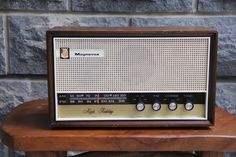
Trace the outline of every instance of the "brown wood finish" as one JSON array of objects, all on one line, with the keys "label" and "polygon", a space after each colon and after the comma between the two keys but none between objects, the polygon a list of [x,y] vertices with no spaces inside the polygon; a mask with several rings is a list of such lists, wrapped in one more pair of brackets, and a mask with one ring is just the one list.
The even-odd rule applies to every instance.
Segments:
[{"label": "brown wood finish", "polygon": [[51,125],[54,125],[55,119],[55,115],[54,104],[55,106],[54,97],[54,75],[53,77],[54,72],[53,67],[54,63],[53,54],[53,47],[52,49],[53,44],[53,40],[51,35],[48,31],[46,34],[47,38],[46,36],[47,43],[46,41],[47,51],[47,64],[48,80],[48,96],[49,112],[49,118],[51,122]]},{"label": "brown wood finish", "polygon": [[[174,127],[197,127],[205,127],[210,126],[214,124],[215,97],[216,75],[216,70],[217,48],[217,31],[208,27],[198,26],[188,26],[190,27],[182,26],[170,26],[166,27],[99,27],[56,27],[52,29],[47,32],[47,42],[48,64],[48,72],[49,100],[50,122],[52,127]],[[62,122],[64,121],[59,122],[55,120],[54,95],[54,85],[53,58],[52,37],[64,37],[106,37],[113,36],[115,37],[120,36],[124,37],[127,36],[146,37],[150,36],[157,37],[189,37],[187,36],[196,37],[196,36],[203,37],[211,37],[210,58],[209,90],[208,109],[208,120],[202,121],[183,121],[185,120],[177,121],[108,121],[90,121],[89,123],[84,121],[77,121],[69,122],[71,121]]]},{"label": "brown wood finish", "polygon": [[67,157],[67,152],[49,152],[45,151],[47,152],[37,151],[35,152],[26,152],[26,157]]},{"label": "brown wood finish", "polygon": [[210,57],[210,66],[209,71],[210,69],[209,78],[209,88],[208,105],[209,103],[208,110],[209,120],[213,125],[215,121],[215,104],[216,86],[216,76],[217,56],[218,38],[218,33],[215,33],[211,35],[211,43],[210,52],[211,50]]},{"label": "brown wood finish", "polygon": [[[125,157],[123,156],[128,157],[196,157],[196,155],[192,153],[182,152],[88,152],[81,154],[80,154],[73,157]],[[26,157],[67,157],[67,153],[65,152],[48,152],[38,151],[36,152],[26,152]],[[224,153],[220,152],[203,152],[199,154],[198,153],[198,157],[223,157],[224,155]]]},{"label": "brown wood finish", "polygon": [[208,128],[139,128],[134,129],[128,128],[123,128],[109,129],[101,128],[97,129],[93,128],[61,129],[53,130],[49,128],[48,113],[48,105],[47,100],[37,100],[39,101],[34,101],[23,104],[15,108],[6,118],[2,126],[2,142],[11,148],[16,150],[29,151],[65,151],[69,150],[96,151],[219,151],[223,152],[230,151],[236,151],[236,118],[218,108],[216,110],[216,125]]},{"label": "brown wood finish", "polygon": [[[182,152],[88,152],[81,154],[80,154],[73,157],[125,157],[123,156],[128,157],[196,157],[196,155],[197,154],[192,153]],[[44,151],[46,152],[41,151],[37,151],[35,152],[26,152],[26,157],[66,157],[68,153],[64,152],[55,152],[57,151],[52,152]],[[222,152],[202,152],[198,154],[197,155],[198,157],[224,157],[224,153]]]},{"label": "brown wood finish", "polygon": [[76,157],[194,157],[194,154],[190,152],[88,152],[75,156]]},{"label": "brown wood finish", "polygon": [[52,32],[59,33],[61,36],[61,33],[68,33],[71,35],[78,35],[79,32],[81,34],[79,35],[96,36],[96,35],[103,36],[112,36],[116,35],[127,36],[131,34],[135,36],[139,36],[143,34],[144,36],[149,35],[147,34],[156,36],[166,34],[169,36],[173,34],[200,34],[204,34],[208,33],[212,34],[214,31],[216,34],[216,30],[213,29],[208,27],[200,26],[166,26],[162,27],[55,27],[49,30]]},{"label": "brown wood finish", "polygon": [[212,124],[208,121],[166,121],[149,121],[145,120],[147,121],[91,121],[87,122],[85,121],[73,122],[67,121],[63,122],[59,122],[51,123],[52,127],[56,128],[69,127],[67,128],[78,127],[89,127],[93,128],[100,127],[111,127],[109,128],[124,127],[131,128],[133,127],[138,128],[147,127],[145,128],[156,127],[197,127],[195,126],[203,127],[207,127]]},{"label": "brown wood finish", "polygon": [[224,153],[222,152],[201,152],[201,154],[200,152],[198,156],[201,157],[224,157]]}]

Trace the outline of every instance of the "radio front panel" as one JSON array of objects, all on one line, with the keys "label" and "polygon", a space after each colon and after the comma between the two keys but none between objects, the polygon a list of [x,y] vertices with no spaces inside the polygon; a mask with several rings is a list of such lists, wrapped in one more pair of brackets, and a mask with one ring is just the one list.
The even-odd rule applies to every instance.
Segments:
[{"label": "radio front panel", "polygon": [[162,121],[203,121],[209,121],[209,88],[211,60],[212,39],[210,35],[186,36],[177,35],[172,37],[170,36],[99,36],[67,36],[59,34],[51,37],[52,44],[51,48],[52,52],[53,66],[53,110],[54,108],[53,118],[55,122],[76,122],[80,126],[78,122],[83,122],[94,123],[96,127],[96,122],[104,122],[104,126],[113,126],[111,122],[134,123],[132,122],[144,123],[147,121],[155,122]]}]

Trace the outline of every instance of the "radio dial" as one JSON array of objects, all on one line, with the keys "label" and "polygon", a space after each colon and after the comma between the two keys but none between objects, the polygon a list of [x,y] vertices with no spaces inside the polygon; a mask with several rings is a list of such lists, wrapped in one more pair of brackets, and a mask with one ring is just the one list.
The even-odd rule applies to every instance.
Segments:
[{"label": "radio dial", "polygon": [[145,107],[144,103],[139,103],[136,105],[136,109],[139,111],[143,111],[145,108]]},{"label": "radio dial", "polygon": [[184,105],[186,106],[184,106],[187,111],[191,111],[194,107],[195,106],[191,103],[189,102]]},{"label": "radio dial", "polygon": [[171,111],[173,111],[177,109],[177,104],[175,102],[171,102],[168,106]]},{"label": "radio dial", "polygon": [[153,110],[156,111],[160,110],[161,106],[160,104],[156,102],[156,103],[153,104],[152,107]]}]

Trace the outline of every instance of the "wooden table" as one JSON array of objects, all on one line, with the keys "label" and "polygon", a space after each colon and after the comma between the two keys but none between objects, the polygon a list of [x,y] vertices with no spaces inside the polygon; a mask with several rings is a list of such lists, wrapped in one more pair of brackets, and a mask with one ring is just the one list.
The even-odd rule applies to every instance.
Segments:
[{"label": "wooden table", "polygon": [[209,157],[222,157],[224,152],[236,151],[236,118],[218,108],[216,110],[216,123],[214,127],[206,128],[161,128],[123,129],[119,128],[115,129],[66,129],[54,130],[50,129],[48,119],[48,105],[46,100],[38,100],[29,102],[16,107],[6,118],[2,126],[2,142],[13,149],[17,150],[26,151],[27,157],[37,157],[41,156],[48,157],[61,157],[65,156],[67,150],[82,151],[139,151],[154,152],[161,151],[173,151],[190,152],[194,151],[199,152],[200,156]]}]

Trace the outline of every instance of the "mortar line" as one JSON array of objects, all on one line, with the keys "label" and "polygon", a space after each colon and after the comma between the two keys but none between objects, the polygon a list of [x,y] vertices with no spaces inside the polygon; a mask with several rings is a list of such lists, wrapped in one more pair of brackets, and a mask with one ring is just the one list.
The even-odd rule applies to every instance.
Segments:
[{"label": "mortar line", "polygon": [[7,80],[5,79],[10,80],[47,80],[47,76],[45,75],[29,75],[31,74],[23,75],[19,75],[13,74],[15,75],[0,75],[0,80]]},{"label": "mortar line", "polygon": [[8,30],[8,24],[7,17],[5,14],[2,19],[3,19],[3,36],[4,40],[3,38],[4,42],[3,40],[4,44],[5,60],[6,67],[5,68],[5,72],[6,70],[5,74],[8,74],[9,72],[10,61],[9,56],[9,45]]},{"label": "mortar line", "polygon": [[132,25],[132,18],[129,18],[128,25],[130,27],[132,27],[133,23]]},{"label": "mortar line", "polygon": [[217,82],[220,83],[236,83],[236,76],[231,76],[225,77],[226,76],[222,77],[217,77]]},{"label": "mortar line", "polygon": [[198,0],[192,0],[192,7],[193,13],[197,13],[198,9]]},{"label": "mortar line", "polygon": [[68,12],[72,12],[72,0],[68,0]]},{"label": "mortar line", "polygon": [[195,12],[197,13],[189,12],[182,13],[176,12],[170,12],[150,13],[126,13],[102,12],[104,13],[98,12],[68,12],[66,11],[62,12],[58,12],[32,11],[18,11],[14,10],[10,11],[6,11],[0,10],[0,15],[5,15],[3,14],[14,16],[49,16],[47,15],[55,16],[62,15],[67,16],[65,15],[73,16],[92,17],[130,17],[128,18],[143,17],[149,18],[154,17],[162,17],[163,19],[163,16],[168,17],[196,17],[203,16],[201,17],[214,16],[235,16],[236,14],[236,12],[226,13],[222,12],[216,13],[209,13]]}]

